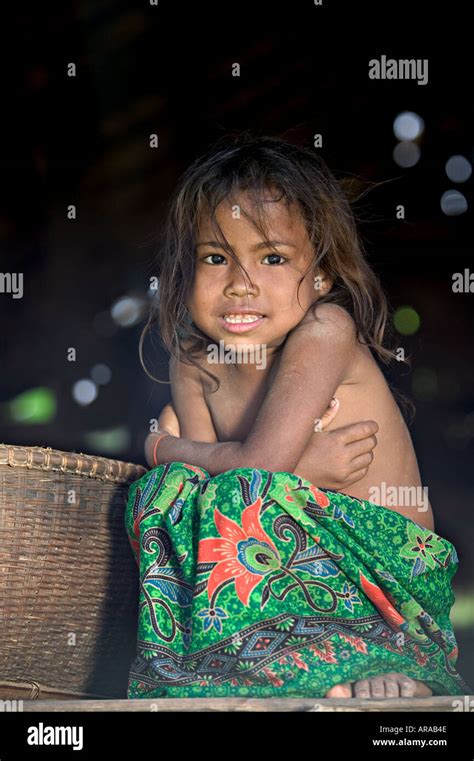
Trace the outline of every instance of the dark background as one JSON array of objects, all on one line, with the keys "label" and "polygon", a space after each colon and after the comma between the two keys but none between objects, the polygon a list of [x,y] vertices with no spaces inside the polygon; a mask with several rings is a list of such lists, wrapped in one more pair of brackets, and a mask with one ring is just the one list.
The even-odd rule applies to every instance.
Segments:
[{"label": "dark background", "polygon": [[[333,170],[384,183],[365,198],[361,231],[370,262],[380,276],[392,308],[409,305],[421,316],[420,329],[412,336],[399,336],[398,345],[406,348],[413,364],[392,367],[386,377],[414,400],[417,410],[411,431],[435,515],[436,531],[455,543],[461,563],[453,584],[456,597],[452,618],[460,648],[459,670],[474,684],[473,442],[474,434],[474,371],[471,358],[474,293],[452,293],[452,275],[472,266],[472,181],[456,185],[446,177],[445,162],[456,153],[473,161],[469,22],[460,3],[443,4],[438,12],[431,4],[339,3],[245,4],[188,4],[181,2],[88,2],[75,1],[63,8],[41,4],[19,6],[5,27],[2,51],[1,195],[0,214],[1,272],[24,272],[24,298],[0,292],[0,344],[2,367],[0,386],[0,441],[82,452],[145,464],[143,445],[151,419],[169,399],[169,386],[153,383],[141,369],[137,345],[145,320],[150,275],[154,274],[155,243],[171,192],[181,172],[208,144],[228,130],[251,129],[311,146],[314,133],[323,133],[322,155]],[[395,165],[393,120],[402,111],[414,111],[424,119],[420,161],[408,170]],[[429,58],[429,82],[368,79],[368,60],[384,55],[395,58]],[[112,375],[91,404],[82,407],[72,397],[72,387],[98,364],[108,365]],[[451,187],[463,192],[470,208],[463,216],[447,217],[440,208],[440,196]],[[167,360],[157,337],[144,346],[148,369],[167,382]],[[140,308],[130,326],[119,326],[110,315],[111,305],[127,296]],[[42,388],[55,400],[55,412],[48,415],[40,396]],[[77,206],[77,220],[66,218],[68,204]],[[404,204],[406,220],[396,220],[395,207]],[[149,147],[149,134],[158,133],[159,148]],[[66,76],[70,61],[77,65],[76,78]],[[234,62],[241,63],[241,77],[230,75]],[[76,362],[67,361],[67,348],[76,348]]]}]

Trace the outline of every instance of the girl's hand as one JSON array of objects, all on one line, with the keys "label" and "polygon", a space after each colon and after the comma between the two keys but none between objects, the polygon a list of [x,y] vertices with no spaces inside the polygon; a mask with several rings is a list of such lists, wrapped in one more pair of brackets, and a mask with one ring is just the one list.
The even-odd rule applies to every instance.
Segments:
[{"label": "girl's hand", "polygon": [[342,491],[349,486],[363,478],[367,473],[374,456],[373,451],[377,443],[376,435],[378,428],[376,421],[363,421],[328,432],[321,431],[313,434],[304,453],[293,472],[318,486],[334,491]]},{"label": "girl's hand", "polygon": [[180,425],[173,406],[171,402],[163,408],[158,419],[159,432],[167,432],[176,437],[180,437]]},{"label": "girl's hand", "polygon": [[332,397],[327,409],[322,418],[314,420],[314,431],[316,432],[323,431],[333,420],[337,414],[339,407],[339,401],[336,397]]}]

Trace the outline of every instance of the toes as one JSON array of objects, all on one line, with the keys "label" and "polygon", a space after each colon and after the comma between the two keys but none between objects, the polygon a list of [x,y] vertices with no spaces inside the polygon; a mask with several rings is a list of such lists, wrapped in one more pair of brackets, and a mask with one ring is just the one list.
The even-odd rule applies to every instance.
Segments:
[{"label": "toes", "polygon": [[361,698],[379,698],[408,697],[428,697],[433,694],[431,689],[421,681],[415,680],[408,676],[397,672],[392,672],[367,679],[358,680],[353,683],[338,684],[329,689],[325,696],[327,698],[348,698],[352,697]]},{"label": "toes", "polygon": [[394,698],[399,697],[399,684],[397,680],[387,674],[384,678],[385,688],[385,697],[390,698]]},{"label": "toes", "polygon": [[400,675],[398,680],[400,688],[400,697],[413,697],[415,694],[416,686],[416,682],[411,678],[405,675]]},{"label": "toes", "polygon": [[371,691],[370,682],[367,678],[363,680],[359,680],[354,683],[354,691],[355,697],[360,698],[371,698]]},{"label": "toes", "polygon": [[385,683],[383,676],[377,676],[369,680],[371,697],[376,698],[383,698],[386,696]]},{"label": "toes", "polygon": [[391,674],[384,675],[392,680],[391,681],[395,680],[398,684],[401,697],[428,697],[433,694],[431,689],[421,681],[412,678],[400,673],[389,673]]},{"label": "toes", "polygon": [[339,684],[334,686],[326,693],[325,698],[348,698],[352,697],[352,689],[350,683],[343,684]]},{"label": "toes", "polygon": [[425,684],[421,681],[415,680],[415,697],[428,697],[433,694],[432,690]]}]

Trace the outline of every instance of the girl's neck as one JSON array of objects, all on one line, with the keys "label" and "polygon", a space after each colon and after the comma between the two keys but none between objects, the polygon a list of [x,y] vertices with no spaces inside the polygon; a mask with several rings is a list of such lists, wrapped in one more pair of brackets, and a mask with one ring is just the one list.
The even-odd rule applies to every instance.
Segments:
[{"label": "girl's neck", "polygon": [[255,352],[253,361],[244,362],[240,361],[235,362],[228,365],[230,372],[235,379],[241,381],[255,382],[257,383],[265,378],[269,381],[274,375],[278,367],[281,356],[280,346],[275,349],[268,350],[267,347],[261,347],[266,351]]}]

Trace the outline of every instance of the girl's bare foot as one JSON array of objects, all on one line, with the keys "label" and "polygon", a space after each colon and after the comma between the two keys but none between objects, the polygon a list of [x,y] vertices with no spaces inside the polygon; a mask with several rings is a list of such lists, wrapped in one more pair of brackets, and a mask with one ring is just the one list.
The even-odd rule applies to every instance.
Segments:
[{"label": "girl's bare foot", "polygon": [[352,697],[365,698],[419,697],[427,697],[432,695],[432,690],[422,682],[411,678],[399,672],[390,672],[358,681],[334,685],[325,695],[326,698],[348,698]]}]

